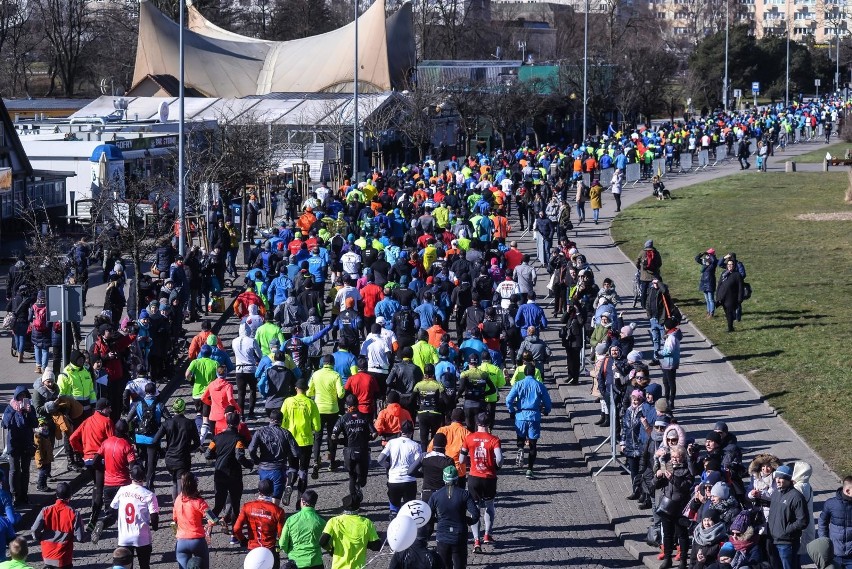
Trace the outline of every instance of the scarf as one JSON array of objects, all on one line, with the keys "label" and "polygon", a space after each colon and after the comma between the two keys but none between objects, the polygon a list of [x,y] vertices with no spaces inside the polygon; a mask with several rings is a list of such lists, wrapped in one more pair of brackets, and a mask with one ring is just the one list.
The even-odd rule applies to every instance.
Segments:
[{"label": "scarf", "polygon": [[697,526],[693,535],[694,541],[697,545],[704,546],[715,544],[724,541],[727,534],[727,528],[723,522],[718,522],[709,528],[705,528],[700,524]]}]

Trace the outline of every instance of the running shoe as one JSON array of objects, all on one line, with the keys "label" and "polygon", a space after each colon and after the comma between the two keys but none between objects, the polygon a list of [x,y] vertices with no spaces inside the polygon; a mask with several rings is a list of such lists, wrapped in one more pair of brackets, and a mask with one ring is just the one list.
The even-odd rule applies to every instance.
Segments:
[{"label": "running shoe", "polygon": [[482,553],[482,549],[480,541],[477,539],[478,540],[474,540],[473,551],[473,553]]}]

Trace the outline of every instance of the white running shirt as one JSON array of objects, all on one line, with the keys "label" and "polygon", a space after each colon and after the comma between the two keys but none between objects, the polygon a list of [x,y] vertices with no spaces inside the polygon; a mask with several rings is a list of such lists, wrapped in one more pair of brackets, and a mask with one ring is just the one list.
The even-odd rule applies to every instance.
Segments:
[{"label": "white running shirt", "polygon": [[118,546],[146,546],[152,544],[152,538],[150,525],[151,521],[151,514],[159,512],[158,502],[155,494],[143,486],[132,483],[120,488],[112,502],[111,507],[118,510]]}]

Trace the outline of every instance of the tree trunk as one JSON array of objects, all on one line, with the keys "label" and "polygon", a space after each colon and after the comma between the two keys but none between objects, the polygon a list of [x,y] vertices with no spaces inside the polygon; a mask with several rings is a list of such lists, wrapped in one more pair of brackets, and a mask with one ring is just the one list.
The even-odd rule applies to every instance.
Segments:
[{"label": "tree trunk", "polygon": [[132,319],[138,318],[138,313],[145,307],[140,306],[139,299],[140,299],[139,292],[139,283],[142,273],[142,264],[138,254],[135,250],[132,259],[134,271],[133,287],[132,294],[134,295],[136,310],[137,314],[129,315]]}]

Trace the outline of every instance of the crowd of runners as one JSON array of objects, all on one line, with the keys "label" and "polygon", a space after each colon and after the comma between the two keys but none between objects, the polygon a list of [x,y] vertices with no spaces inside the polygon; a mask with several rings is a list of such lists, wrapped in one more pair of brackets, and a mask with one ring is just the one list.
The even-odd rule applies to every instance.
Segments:
[{"label": "crowd of runners", "polygon": [[[648,318],[627,323],[612,279],[595,271],[575,239],[589,201],[596,224],[604,192],[620,197],[626,167],[647,155],[675,160],[674,153],[727,148],[753,137],[781,146],[793,128],[809,128],[811,116],[826,124],[839,122],[829,101],[825,107],[723,117],[628,133],[610,132],[584,145],[528,147],[372,172],[366,181],[330,189],[325,183],[307,191],[262,237],[252,222],[247,237],[255,242],[241,276],[235,263],[239,235],[230,219],[214,210],[208,252],[195,245],[181,258],[168,240],[162,242],[138,298],[130,298],[120,252],[103,260],[106,304],[89,338],[69,323],[70,364],[58,364],[63,325],[46,322],[44,292],[30,288],[28,259],[21,258],[10,273],[7,299],[19,362],[30,342],[36,353],[36,380],[19,385],[3,414],[10,473],[0,479],[9,567],[25,567],[30,533],[46,567],[74,567],[74,543],[85,540],[114,550],[114,567],[151,566],[152,533],[171,525],[180,569],[210,567],[211,536],[224,530],[232,547],[248,548],[247,566],[317,568],[329,552],[333,568],[360,569],[384,541],[360,506],[386,500],[393,568],[465,568],[469,553],[486,553],[500,537],[497,510],[500,474],[514,467],[534,484],[538,441],[553,405],[548,388],[559,375],[570,385],[586,383],[602,408],[597,426],[613,429],[633,483],[629,499],[650,515],[647,541],[660,549],[661,567],[797,568],[800,546],[823,562],[830,554],[841,567],[852,567],[852,477],[824,506],[815,524],[809,464],[762,454],[746,459],[724,421],[697,436],[685,432],[676,397],[683,318],[664,281],[664,264],[693,261],[667,258],[649,239],[636,261],[635,301]],[[697,255],[709,318],[721,303],[731,331],[748,293],[742,261],[710,249]],[[227,275],[242,288],[231,304],[239,334],[224,343],[207,317],[185,348],[191,397],[166,399],[158,392],[173,378],[185,322],[222,309]],[[68,467],[83,471],[93,500],[86,512],[73,509],[69,483],[50,485],[55,446],[65,447]],[[320,516],[313,481],[341,469],[349,478],[340,516]],[[56,493],[56,502],[40,510],[31,528],[15,526],[29,508],[30,464],[35,458],[37,490]],[[87,283],[92,261],[87,243],[79,242],[69,254],[69,282]],[[544,332],[557,332],[567,355],[556,360]],[[502,441],[492,432],[501,421],[513,428],[514,440]],[[642,352],[634,333],[649,327],[652,345]],[[536,256],[522,253],[517,241],[535,238]],[[599,184],[602,169],[615,171],[609,188]],[[212,477],[214,492],[205,498],[198,487]],[[392,521],[421,515],[415,527]],[[547,282],[548,298],[539,298],[540,282]],[[257,488],[257,496],[244,496],[244,488]]]}]

